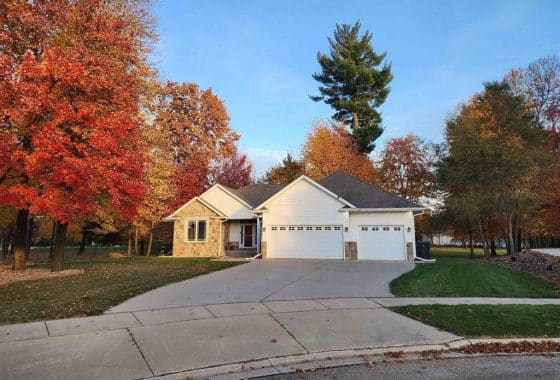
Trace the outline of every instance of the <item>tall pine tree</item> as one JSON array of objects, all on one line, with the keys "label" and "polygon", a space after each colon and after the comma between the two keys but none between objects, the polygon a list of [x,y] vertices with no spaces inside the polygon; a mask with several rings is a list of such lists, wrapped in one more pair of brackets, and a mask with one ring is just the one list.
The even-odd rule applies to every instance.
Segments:
[{"label": "tall pine tree", "polygon": [[320,96],[310,96],[313,101],[324,101],[337,111],[332,117],[351,126],[354,138],[361,153],[370,153],[375,147],[374,141],[384,132],[381,126],[382,117],[376,109],[384,103],[389,92],[389,84],[393,78],[390,64],[383,63],[387,53],[375,54],[371,42],[373,36],[368,30],[360,37],[360,21],[353,25],[345,24],[337,25],[334,35],[334,39],[329,37],[330,51],[328,55],[319,52],[317,56],[318,61],[322,68],[322,72],[314,74],[313,78],[322,84],[319,86]]}]

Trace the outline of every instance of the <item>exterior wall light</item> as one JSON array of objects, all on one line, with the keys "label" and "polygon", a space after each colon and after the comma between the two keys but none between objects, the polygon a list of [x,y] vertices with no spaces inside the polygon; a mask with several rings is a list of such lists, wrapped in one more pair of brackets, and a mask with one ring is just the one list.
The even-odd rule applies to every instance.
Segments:
[{"label": "exterior wall light", "polygon": [[407,230],[408,233],[412,232],[411,231],[411,227],[408,227]]},{"label": "exterior wall light", "polygon": [[346,232],[348,232],[348,227],[345,227],[344,230]]}]

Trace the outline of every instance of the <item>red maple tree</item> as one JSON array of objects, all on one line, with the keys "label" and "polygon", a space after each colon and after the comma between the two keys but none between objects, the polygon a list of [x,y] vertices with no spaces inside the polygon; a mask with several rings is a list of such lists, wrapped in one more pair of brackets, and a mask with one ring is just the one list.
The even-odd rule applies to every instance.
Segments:
[{"label": "red maple tree", "polygon": [[240,154],[236,152],[229,157],[227,157],[220,162],[215,170],[215,182],[229,187],[235,189],[245,186],[251,183],[251,179],[252,165],[246,154]]},{"label": "red maple tree", "polygon": [[[0,155],[3,159],[0,168],[0,192],[5,194],[0,203],[17,207],[21,213],[31,212],[47,214],[59,222],[55,239],[55,270],[63,269],[63,246],[68,223],[93,212],[101,200],[109,200],[113,208],[128,218],[134,217],[136,206],[143,196],[144,186],[141,182],[144,158],[141,147],[140,135],[142,123],[139,117],[139,107],[146,71],[142,39],[147,36],[139,32],[140,21],[134,19],[134,15],[124,18],[120,8],[98,0],[75,1],[39,1],[26,4],[22,9],[33,19],[41,18],[47,4],[51,35],[35,41],[24,41],[17,32],[4,32],[1,40],[10,42],[17,48],[27,42],[29,46],[22,55],[0,53],[0,103],[0,116],[2,121]],[[21,257],[16,257],[16,269],[22,269]],[[23,10],[8,7],[7,11],[18,13]],[[8,22],[13,14],[3,14]]]}]

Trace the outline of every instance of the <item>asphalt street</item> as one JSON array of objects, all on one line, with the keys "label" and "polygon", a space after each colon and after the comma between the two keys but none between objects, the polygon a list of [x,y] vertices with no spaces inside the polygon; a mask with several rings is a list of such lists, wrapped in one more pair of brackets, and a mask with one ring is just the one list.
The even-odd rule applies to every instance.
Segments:
[{"label": "asphalt street", "polygon": [[278,375],[258,378],[269,380],[323,380],[350,379],[354,380],[371,379],[428,379],[432,380],[445,379],[506,379],[510,380],[519,379],[560,379],[560,355],[505,355],[499,356],[470,357],[429,360],[416,360],[400,362],[396,361],[385,361],[380,360],[370,365],[357,365]]}]

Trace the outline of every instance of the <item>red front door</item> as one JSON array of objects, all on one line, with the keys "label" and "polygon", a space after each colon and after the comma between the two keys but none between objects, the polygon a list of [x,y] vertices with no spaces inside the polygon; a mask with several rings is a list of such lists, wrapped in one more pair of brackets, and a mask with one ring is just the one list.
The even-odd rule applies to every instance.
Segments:
[{"label": "red front door", "polygon": [[243,228],[243,246],[246,247],[252,247],[253,245],[253,225],[244,225]]}]

